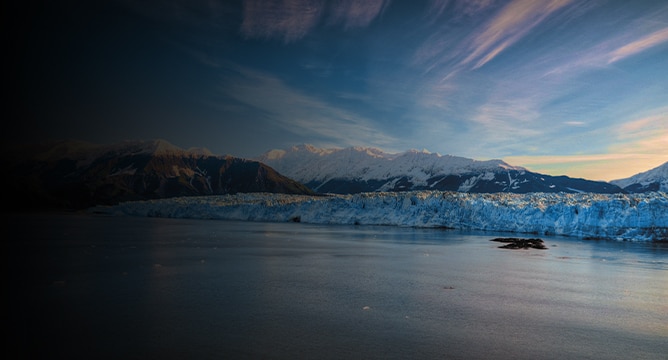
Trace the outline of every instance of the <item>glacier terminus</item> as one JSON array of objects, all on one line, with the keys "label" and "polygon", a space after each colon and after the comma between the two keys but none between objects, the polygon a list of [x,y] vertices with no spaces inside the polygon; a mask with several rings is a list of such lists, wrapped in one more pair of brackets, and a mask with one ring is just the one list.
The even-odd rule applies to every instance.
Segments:
[{"label": "glacier terminus", "polygon": [[183,197],[127,202],[109,207],[93,207],[89,211],[109,214],[157,217],[211,219],[278,222],[297,222],[319,224],[375,225],[444,228],[510,232],[543,235],[558,235],[598,239],[610,239],[634,241],[668,241],[668,194],[661,192],[627,194],[561,193],[495,193],[479,194],[443,191],[410,191],[406,192],[378,192],[347,195],[333,194],[322,196],[251,193],[210,196]]}]

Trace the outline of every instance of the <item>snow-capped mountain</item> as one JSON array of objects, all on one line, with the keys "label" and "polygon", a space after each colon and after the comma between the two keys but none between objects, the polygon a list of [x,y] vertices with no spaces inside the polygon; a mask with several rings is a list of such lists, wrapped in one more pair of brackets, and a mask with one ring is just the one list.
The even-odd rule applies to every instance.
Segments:
[{"label": "snow-capped mountain", "polygon": [[611,183],[618,186],[631,193],[637,193],[653,191],[659,191],[668,192],[668,162],[667,162],[659,166],[650,170],[635,175],[628,178],[610,181]]},{"label": "snow-capped mountain", "polygon": [[92,211],[139,216],[156,216],[180,218],[221,219],[252,221],[296,222],[321,224],[384,225],[506,231],[535,234],[558,235],[642,241],[668,241],[668,197],[662,192],[639,194],[546,193],[514,194],[510,193],[476,194],[434,191],[413,191],[411,192],[369,193],[349,195],[314,196],[273,194],[243,194],[201,197],[185,197],[136,202],[125,202],[111,208],[97,208]]},{"label": "snow-capped mountain", "polygon": [[83,208],[100,204],[113,204],[120,201],[150,199],[178,196],[209,195],[243,192],[271,192],[301,194],[313,194],[311,190],[301,184],[278,173],[267,165],[254,161],[228,156],[215,156],[205,149],[181,149],[164,140],[124,142],[110,145],[101,145],[72,141],[66,141],[23,147],[18,154],[9,157],[6,162],[9,166],[8,189],[23,208],[48,207]]},{"label": "snow-capped mountain", "polygon": [[467,158],[413,150],[396,154],[390,154],[374,148],[354,147],[339,149],[323,149],[308,145],[302,145],[283,150],[272,150],[255,159],[276,169],[283,174],[300,182],[321,193],[335,193],[344,194],[379,191],[440,190],[479,193],[506,192],[522,193],[533,192],[583,192],[610,193],[623,192],[618,186],[607,183],[566,177],[545,175],[529,171],[524,168],[510,165],[501,160],[480,161]]}]

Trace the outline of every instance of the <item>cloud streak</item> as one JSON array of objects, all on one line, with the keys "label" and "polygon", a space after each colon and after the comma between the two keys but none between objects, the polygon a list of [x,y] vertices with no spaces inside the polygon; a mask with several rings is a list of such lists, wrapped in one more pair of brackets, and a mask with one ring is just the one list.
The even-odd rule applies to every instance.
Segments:
[{"label": "cloud streak", "polygon": [[389,0],[343,0],[330,3],[329,8],[330,8],[329,23],[342,23],[345,29],[364,27],[368,26],[374,19],[382,13],[385,7],[389,4]]},{"label": "cloud streak", "polygon": [[555,75],[561,77],[567,75],[576,75],[583,71],[599,68],[603,68],[659,46],[668,43],[668,27],[650,33],[641,33],[637,30],[632,30],[626,33],[623,33],[592,46],[588,50],[572,53],[572,60],[562,62],[545,73],[545,76]]},{"label": "cloud streak", "polygon": [[493,59],[507,48],[515,43],[554,12],[569,4],[573,0],[555,0],[545,1],[523,0],[515,0],[507,5],[476,34],[470,40],[469,54],[459,64],[466,65],[473,63],[473,69],[480,68]]},{"label": "cloud streak", "polygon": [[552,156],[516,156],[506,157],[505,160],[514,165],[524,166],[535,171],[541,171],[555,175],[567,174],[590,179],[611,180],[625,178],[660,165],[668,160],[668,108],[663,107],[653,110],[650,115],[630,120],[608,129],[599,130],[598,136],[603,136],[615,139],[608,148],[606,153],[590,154],[579,154]]},{"label": "cloud streak", "polygon": [[[267,124],[278,126],[287,131],[308,139],[313,143],[320,146],[352,146],[367,145],[383,147],[396,143],[397,139],[387,135],[371,121],[355,113],[331,105],[321,100],[304,94],[289,87],[277,77],[234,65],[233,71],[237,74],[231,79],[226,79],[226,83],[220,88],[223,94],[248,107],[263,113]],[[373,139],[373,143],[369,143],[369,139]]]},{"label": "cloud streak", "polygon": [[614,63],[630,56],[632,56],[668,41],[668,27],[666,27],[620,47],[608,54],[609,59],[608,64]]},{"label": "cloud streak", "polygon": [[389,4],[389,0],[346,0],[336,1],[314,0],[245,0],[243,4],[243,18],[240,31],[246,38],[279,38],[288,43],[302,39],[323,21],[328,25],[342,24],[345,29],[364,27],[368,26],[384,9]]},{"label": "cloud streak", "polygon": [[[552,15],[571,4],[573,0],[553,0],[545,1],[523,0],[513,0],[500,8],[491,1],[461,2],[452,3],[435,1],[431,3],[430,11],[441,16],[444,21],[449,16],[458,20],[460,27],[442,27],[430,34],[427,39],[414,53],[412,58],[414,66],[423,68],[423,81],[427,90],[429,106],[443,108],[444,110],[453,109],[456,101],[445,99],[460,98],[464,92],[473,102],[469,108],[476,107],[471,115],[473,120],[482,126],[489,125],[498,134],[531,134],[535,132],[526,129],[526,123],[522,128],[516,125],[516,120],[531,118],[536,120],[540,106],[540,100],[528,90],[530,86],[514,84],[523,82],[535,83],[539,75],[532,75],[525,69],[515,73],[512,79],[508,80],[504,74],[497,76],[474,71],[483,67],[522,39]],[[483,89],[470,89],[469,83],[477,83],[481,81],[489,81],[488,85]],[[511,131],[501,131],[505,125]],[[521,94],[528,94],[523,98],[517,98]],[[530,61],[523,58],[515,61]],[[525,78],[534,76],[533,80]],[[513,89],[509,91],[507,84]]]},{"label": "cloud streak", "polygon": [[430,0],[427,13],[427,17],[432,20],[436,19],[448,13],[454,13],[456,17],[474,16],[490,7],[496,1],[494,0]]},{"label": "cloud streak", "polygon": [[315,0],[263,1],[265,0],[246,0],[243,4],[243,20],[241,26],[241,33],[248,38],[263,38],[282,37],[285,42],[291,42],[299,39],[305,36],[318,22],[321,16],[323,9],[323,2]]},{"label": "cloud streak", "polygon": [[654,114],[620,124],[613,131],[617,140],[609,149],[615,153],[635,153],[654,154],[661,155],[668,160],[668,106],[654,111]]}]

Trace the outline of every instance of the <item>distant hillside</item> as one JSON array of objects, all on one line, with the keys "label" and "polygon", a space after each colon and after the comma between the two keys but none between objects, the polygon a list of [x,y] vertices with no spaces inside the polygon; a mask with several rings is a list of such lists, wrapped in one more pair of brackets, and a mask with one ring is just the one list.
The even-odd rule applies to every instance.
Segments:
[{"label": "distant hillside", "polygon": [[668,162],[650,170],[635,175],[628,178],[611,181],[611,183],[621,187],[626,191],[632,193],[638,193],[654,191],[659,191],[668,192]]},{"label": "distant hillside", "polygon": [[500,160],[479,161],[462,157],[413,150],[397,154],[389,154],[374,148],[355,147],[340,149],[323,149],[308,145],[302,145],[283,150],[272,150],[255,159],[271,166],[287,176],[303,183],[318,192],[346,194],[363,192],[386,191],[435,190],[480,193],[508,192],[515,193],[544,192],[568,192],[618,193],[623,191],[620,187],[604,182],[535,173],[524,168],[510,165]]},{"label": "distant hillside", "polygon": [[96,205],[107,205],[130,200],[141,200],[184,196],[211,195],[250,192],[262,192],[296,194],[313,194],[309,188],[280,174],[270,167],[259,162],[228,156],[215,156],[204,149],[183,150],[163,140],[127,142],[111,145],[98,145],[80,142],[67,141],[16,148],[3,154],[9,167],[9,176],[5,179],[8,183],[5,187],[13,196],[13,207],[26,209],[39,208],[63,208],[78,209]]}]

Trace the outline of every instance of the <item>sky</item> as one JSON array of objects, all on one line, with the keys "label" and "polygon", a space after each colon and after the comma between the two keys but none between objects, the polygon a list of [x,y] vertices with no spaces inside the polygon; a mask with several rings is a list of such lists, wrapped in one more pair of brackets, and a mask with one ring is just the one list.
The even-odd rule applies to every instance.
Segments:
[{"label": "sky", "polygon": [[602,180],[625,178],[668,162],[668,1],[654,0],[446,0],[442,1],[388,0],[129,0],[17,2],[3,5],[5,16],[15,20],[4,24],[8,63],[5,67],[9,121],[3,132],[3,143],[33,142],[51,139],[72,139],[101,143],[113,143],[128,140],[164,139],[182,148],[203,147],[217,154],[252,158],[272,149],[282,149],[306,143],[325,148],[357,146],[374,147],[393,153],[416,149],[483,160],[498,159],[542,173]]}]

